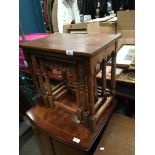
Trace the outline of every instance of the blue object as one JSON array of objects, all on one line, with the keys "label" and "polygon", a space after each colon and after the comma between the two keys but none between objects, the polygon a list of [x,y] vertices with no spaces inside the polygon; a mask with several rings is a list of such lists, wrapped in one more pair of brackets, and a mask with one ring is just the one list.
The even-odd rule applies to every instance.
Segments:
[{"label": "blue object", "polygon": [[40,0],[20,0],[19,3],[19,16],[20,24],[22,25],[23,31],[25,34],[34,33],[43,33],[45,32],[44,21],[41,7]]}]

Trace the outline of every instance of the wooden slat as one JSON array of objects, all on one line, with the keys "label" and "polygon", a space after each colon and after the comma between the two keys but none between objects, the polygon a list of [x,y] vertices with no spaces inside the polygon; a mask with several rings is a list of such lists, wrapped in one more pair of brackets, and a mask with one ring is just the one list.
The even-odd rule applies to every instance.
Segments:
[{"label": "wooden slat", "polygon": [[56,96],[53,98],[56,100],[60,99],[62,97],[67,94],[68,90],[67,89],[63,89],[65,90],[61,91],[61,93],[60,93]]},{"label": "wooden slat", "polygon": [[104,98],[105,101],[107,97],[106,90],[106,60],[103,60],[102,63],[102,94]]},{"label": "wooden slat", "polygon": [[94,115],[95,113],[94,104],[95,100],[94,102],[94,96],[93,83],[93,77],[90,76],[88,82],[88,101],[89,105],[88,103],[89,113],[90,115]]},{"label": "wooden slat", "polygon": [[106,101],[97,112],[95,115],[97,121],[98,121],[103,113],[106,109],[108,105],[109,105],[113,98],[113,96],[109,96],[111,97],[108,97]]},{"label": "wooden slat", "polygon": [[104,98],[98,98],[98,99],[94,106],[95,111],[97,111],[97,108],[98,110],[101,105],[102,105],[103,99]]},{"label": "wooden slat", "polygon": [[115,94],[116,80],[116,54],[114,51],[112,54],[112,61],[111,74],[111,90],[112,94]]},{"label": "wooden slat", "polygon": [[74,115],[77,111],[75,108],[68,106],[57,101],[53,102],[55,103],[55,107],[56,105],[58,109],[59,108],[70,113],[74,113]]},{"label": "wooden slat", "polygon": [[54,91],[53,92],[53,96],[55,96],[59,94],[60,92],[61,94],[61,90],[62,91],[67,88],[65,87],[67,86],[63,85]]},{"label": "wooden slat", "polygon": [[61,82],[55,86],[53,86],[52,91],[54,91],[60,87],[60,86],[64,84],[64,81]]}]

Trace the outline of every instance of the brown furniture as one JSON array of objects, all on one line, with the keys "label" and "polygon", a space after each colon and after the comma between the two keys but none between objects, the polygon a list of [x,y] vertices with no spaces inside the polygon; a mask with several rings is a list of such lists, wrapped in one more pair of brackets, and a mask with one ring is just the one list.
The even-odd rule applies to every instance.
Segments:
[{"label": "brown furniture", "polygon": [[[118,41],[117,51],[124,45],[135,45],[135,11],[131,10],[133,11],[118,11],[117,14],[117,21],[116,32],[122,34],[122,36]],[[131,80],[127,80],[122,78],[116,78],[116,95],[120,96],[120,97],[129,100],[127,99],[131,100],[130,99],[134,101],[135,99],[135,94],[134,96],[135,88],[135,82]],[[134,67],[126,65],[116,64],[116,68],[121,69],[119,68],[123,69],[123,71],[122,75],[124,74],[125,76],[129,75],[133,76],[133,78],[134,80],[134,76],[135,70],[134,72]],[[98,76],[99,81],[101,81],[101,78],[102,72],[100,76]],[[108,79],[107,77],[107,83],[110,78]]]},{"label": "brown furniture", "polygon": [[[135,93],[135,63],[133,59],[134,65],[133,63],[129,64],[117,64],[116,62],[116,95],[117,95],[126,99],[129,99],[134,100],[135,98],[134,91]],[[118,47],[119,47],[118,51],[119,53],[119,49],[124,45],[134,45],[134,38],[120,38],[118,42]],[[98,83],[101,83],[98,85],[101,85],[102,71],[100,71],[97,75]],[[111,79],[110,75],[109,77],[110,72],[111,71],[107,72],[107,86]],[[110,62],[108,65],[107,63],[107,68],[110,68],[111,64]]]},{"label": "brown furniture", "polygon": [[135,11],[133,10],[129,10],[131,11],[117,11],[117,33],[122,33],[122,37],[125,38],[135,38]]},{"label": "brown furniture", "polygon": [[132,118],[127,117],[123,115],[117,114],[116,113],[112,115],[104,132],[99,143],[94,155],[134,155],[135,153],[135,120]]},{"label": "brown furniture", "polygon": [[[64,155],[68,155],[66,150],[70,149],[76,154],[90,154],[90,148],[108,120],[115,106],[114,98],[115,94],[115,75],[117,42],[121,35],[122,34],[112,35],[103,35],[97,34],[93,35],[79,34],[56,34],[30,42],[26,42],[21,45],[23,49],[38,94],[38,99],[39,105],[31,109],[27,114],[33,125],[35,131],[38,130],[39,134],[45,135],[49,138],[42,139],[42,144],[44,140],[49,142],[51,148],[51,142],[53,148],[49,150],[55,150],[56,155],[60,154],[61,149],[65,150]],[[106,93],[106,62],[108,57],[112,57],[111,82],[111,92]],[[102,97],[98,97],[96,75],[100,67],[103,71],[102,79],[103,83],[102,88]],[[59,72],[59,79],[56,81],[53,80],[49,73],[52,70]],[[59,147],[60,145],[64,146]]]}]

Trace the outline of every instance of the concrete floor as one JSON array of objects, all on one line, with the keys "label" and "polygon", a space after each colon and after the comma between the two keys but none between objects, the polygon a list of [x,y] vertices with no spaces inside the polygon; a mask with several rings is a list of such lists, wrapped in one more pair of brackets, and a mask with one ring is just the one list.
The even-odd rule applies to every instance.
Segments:
[{"label": "concrete floor", "polygon": [[31,128],[29,129],[27,129],[29,130],[25,132],[24,135],[21,136],[19,142],[20,142],[19,151],[19,155],[41,155],[41,154],[38,147],[36,140],[34,136]]},{"label": "concrete floor", "polygon": [[19,155],[41,155],[41,154],[38,147],[36,140],[33,134],[31,126],[30,125],[30,121],[29,123],[28,119],[24,118],[24,121],[20,122],[19,127],[19,134],[20,138],[19,139]]}]

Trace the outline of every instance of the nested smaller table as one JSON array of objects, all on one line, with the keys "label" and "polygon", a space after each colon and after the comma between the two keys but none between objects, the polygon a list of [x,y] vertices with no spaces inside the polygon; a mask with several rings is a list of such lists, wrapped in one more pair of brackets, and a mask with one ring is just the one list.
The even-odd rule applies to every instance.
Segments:
[{"label": "nested smaller table", "polygon": [[[94,132],[96,131],[98,127],[106,121],[106,118],[103,117],[105,112],[109,107],[113,105],[113,101],[115,93],[115,76],[116,62],[117,42],[121,35],[121,34],[108,35],[98,34],[89,35],[87,34],[51,34],[53,35],[29,42],[26,42],[21,45],[31,73],[35,87],[38,93],[38,101],[41,105],[55,109],[61,109],[66,112],[75,115],[79,121]],[[111,89],[110,93],[107,93],[106,88],[106,63],[109,57],[112,57],[111,78]],[[97,91],[98,88],[96,76],[97,72],[101,69],[102,71],[102,95],[103,96],[99,97]],[[50,72],[55,73],[59,73],[59,79],[53,82],[53,80],[51,76]]]},{"label": "nested smaller table", "polygon": [[[93,34],[95,35],[81,34],[53,34],[50,36],[29,42],[26,42],[21,45],[30,70],[37,93],[39,105],[36,106],[28,111],[27,115],[31,122],[35,133],[37,135],[41,150],[43,155],[66,155],[70,154],[79,155],[92,155],[92,147],[98,136],[109,119],[114,109],[115,105],[114,99],[115,93],[115,72],[116,64],[117,42],[121,35],[122,34],[109,35]],[[111,79],[111,90],[107,92],[106,85],[106,62],[112,56]],[[99,70],[102,70],[102,84],[101,97],[98,96],[98,88],[96,76]],[[55,76],[56,74],[60,76]]]}]

